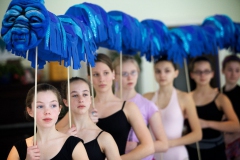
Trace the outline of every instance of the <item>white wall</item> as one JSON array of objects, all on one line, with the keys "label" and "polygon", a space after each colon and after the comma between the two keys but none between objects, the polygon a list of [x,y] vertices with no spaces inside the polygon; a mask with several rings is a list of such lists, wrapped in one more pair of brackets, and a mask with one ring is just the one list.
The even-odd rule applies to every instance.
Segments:
[{"label": "white wall", "polygon": [[[175,26],[193,24],[201,24],[206,17],[211,16],[217,14],[225,14],[229,16],[232,20],[236,22],[240,22],[240,1],[238,0],[200,0],[91,0],[87,0],[86,2],[93,3],[103,7],[106,11],[117,10],[124,12],[140,20],[149,19],[149,18],[154,19],[160,20],[168,26]],[[64,14],[67,9],[72,5],[85,2],[77,0],[45,0],[45,4],[47,9],[53,13],[57,15]],[[152,65],[145,61],[143,63],[143,72],[141,78],[142,89],[141,92],[143,93],[155,90],[156,86],[153,76],[152,70]],[[2,21],[2,18],[10,1],[11,0],[0,0],[0,21]]]}]

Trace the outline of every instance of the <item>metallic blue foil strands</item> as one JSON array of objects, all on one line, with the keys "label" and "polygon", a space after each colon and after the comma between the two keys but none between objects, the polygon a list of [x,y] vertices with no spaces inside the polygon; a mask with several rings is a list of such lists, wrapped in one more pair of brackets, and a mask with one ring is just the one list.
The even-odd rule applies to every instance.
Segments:
[{"label": "metallic blue foil strands", "polygon": [[134,55],[135,54],[139,51],[141,50],[142,42],[142,33],[141,35],[142,26],[140,22],[135,18],[125,13],[118,11],[111,11],[107,13],[109,14],[108,15],[113,18],[113,19],[119,23],[119,26],[121,26],[122,42],[122,50],[124,54]]},{"label": "metallic blue foil strands", "polygon": [[182,42],[182,46],[187,54],[191,57],[201,56],[203,54],[209,54],[214,53],[217,51],[217,47],[213,48],[215,45],[216,47],[216,42],[214,42],[215,39],[210,40],[206,32],[203,32],[205,31],[200,28],[202,27],[191,25],[193,26],[187,26],[179,27],[175,29],[171,30],[171,32],[180,38]]},{"label": "metallic blue foil strands", "polygon": [[[151,38],[150,43],[151,43],[149,51],[150,51],[152,56],[155,57],[160,56],[164,53],[165,53],[168,47],[170,40],[171,40],[168,29],[167,28],[162,22],[157,20],[147,19],[148,20],[144,20],[140,23],[146,27],[150,28],[150,32]],[[146,59],[149,60],[149,58]]]},{"label": "metallic blue foil strands", "polygon": [[109,16],[108,15],[109,20],[108,25],[108,39],[100,44],[99,45],[99,46],[114,50],[118,51],[119,52],[123,51],[122,50],[122,32],[121,34],[122,29],[122,25],[117,22],[113,17]]},{"label": "metallic blue foil strands", "polygon": [[211,34],[215,36],[217,44],[220,49],[226,49],[233,46],[231,45],[234,43],[235,39],[234,40],[235,27],[232,21],[228,16],[224,15],[214,15],[216,16],[212,16],[205,19],[202,25],[202,28]]},{"label": "metallic blue foil strands", "polygon": [[235,27],[235,37],[236,41],[235,39],[235,44],[233,48],[231,49],[236,53],[240,53],[240,23],[234,23]]},{"label": "metallic blue foil strands", "polygon": [[[169,42],[168,49],[162,54],[166,56],[167,56],[169,60],[173,61],[175,63],[180,64],[180,66],[182,66],[184,62],[184,58],[186,58],[188,56],[186,50],[183,46],[183,41],[180,37],[175,34],[170,30],[169,35],[171,40]],[[156,60],[156,57],[155,58]]]},{"label": "metallic blue foil strands", "polygon": [[100,44],[108,39],[108,18],[107,14],[102,7],[90,3],[86,3],[86,2],[81,4],[75,5],[71,7],[66,11],[65,15],[69,15],[79,19],[83,21],[86,25],[90,27],[94,36],[95,43],[99,46]]}]

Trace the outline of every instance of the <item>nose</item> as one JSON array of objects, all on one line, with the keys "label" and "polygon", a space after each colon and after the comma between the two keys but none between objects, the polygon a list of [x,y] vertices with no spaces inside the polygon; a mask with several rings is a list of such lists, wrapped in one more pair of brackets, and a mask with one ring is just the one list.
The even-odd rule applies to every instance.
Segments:
[{"label": "nose", "polygon": [[82,96],[79,96],[79,102],[82,103],[84,102]]},{"label": "nose", "polygon": [[100,74],[99,77],[99,81],[102,82],[104,78],[104,76]]},{"label": "nose", "polygon": [[50,109],[46,108],[45,108],[44,113],[46,115],[50,114]]}]

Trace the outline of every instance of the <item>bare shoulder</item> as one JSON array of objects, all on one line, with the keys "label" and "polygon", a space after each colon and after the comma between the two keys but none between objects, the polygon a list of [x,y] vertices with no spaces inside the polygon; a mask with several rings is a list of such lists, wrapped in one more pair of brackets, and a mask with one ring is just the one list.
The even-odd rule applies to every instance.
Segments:
[{"label": "bare shoulder", "polygon": [[224,94],[223,93],[219,93],[216,99],[216,103],[221,104],[225,103],[230,101],[228,97]]},{"label": "bare shoulder", "polygon": [[144,94],[143,93],[143,97],[148,98],[146,99],[151,100],[155,93],[156,92],[148,92]]},{"label": "bare shoulder", "polygon": [[177,95],[179,100],[183,101],[188,100],[192,98],[191,93],[184,92],[179,90],[177,90]]},{"label": "bare shoulder", "polygon": [[102,132],[99,136],[98,138],[101,142],[105,142],[113,139],[111,135],[112,134],[107,133],[109,132],[103,131]]},{"label": "bare shoulder", "polygon": [[33,136],[28,138],[24,141],[26,141],[27,147],[34,145],[33,144]]},{"label": "bare shoulder", "polygon": [[114,140],[112,136],[112,135],[105,131],[102,131],[102,132],[99,136],[97,140],[100,146],[103,150],[108,147],[111,147],[111,144],[116,142]]}]

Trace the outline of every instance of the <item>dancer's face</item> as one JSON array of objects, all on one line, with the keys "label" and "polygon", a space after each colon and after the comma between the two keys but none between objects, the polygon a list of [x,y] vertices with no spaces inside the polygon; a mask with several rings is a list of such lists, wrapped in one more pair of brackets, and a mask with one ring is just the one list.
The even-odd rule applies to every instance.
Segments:
[{"label": "dancer's face", "polygon": [[232,61],[234,62],[228,62],[223,70],[224,71],[222,71],[225,76],[225,79],[228,84],[233,84],[233,85],[237,83],[240,77],[240,63],[238,62],[236,62]]},{"label": "dancer's face", "polygon": [[[39,92],[37,93],[37,97],[36,116],[36,121],[38,128],[39,126],[44,127],[50,127],[54,126],[58,119],[59,113],[60,115],[60,109],[61,111],[57,97],[54,92],[47,90],[49,91],[45,91]],[[27,107],[28,114],[32,117],[34,117],[34,109],[35,109],[34,105],[34,100],[33,98],[32,106],[31,108]]]},{"label": "dancer's face", "polygon": [[101,92],[107,91],[107,90],[111,89],[112,85],[112,82],[115,76],[114,72],[112,72],[110,68],[104,63],[100,62],[98,62],[96,63],[94,68],[92,68],[93,85],[95,90]]},{"label": "dancer's face", "polygon": [[201,62],[197,62],[194,64],[193,71],[191,73],[191,78],[195,81],[197,85],[205,85],[209,84],[214,75],[214,72],[213,72],[209,62],[203,61],[199,61]]},{"label": "dancer's face", "polygon": [[161,61],[157,63],[154,66],[155,78],[159,85],[162,86],[171,85],[173,84],[173,80],[178,76],[178,70],[175,70],[173,64],[171,62],[167,61]]},{"label": "dancer's face", "polygon": [[[130,61],[129,61],[122,63],[122,83],[123,89],[128,90],[134,89],[136,85],[138,77],[138,69],[134,63]],[[119,84],[120,80],[120,66],[116,67],[116,80]]]},{"label": "dancer's face", "polygon": [[[74,113],[79,114],[83,114],[87,113],[88,115],[88,110],[91,104],[91,100],[90,91],[89,87],[87,83],[81,80],[77,80],[70,83],[70,103],[71,111]],[[65,105],[68,106],[68,101],[65,99],[63,100]]]}]

